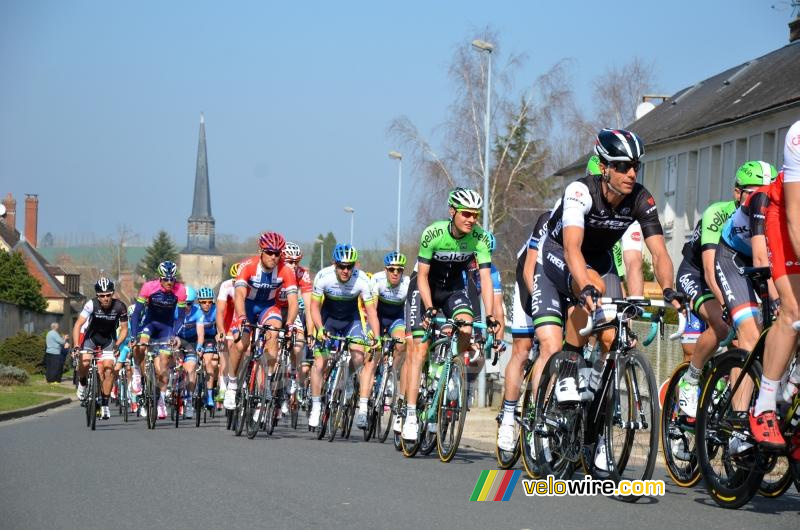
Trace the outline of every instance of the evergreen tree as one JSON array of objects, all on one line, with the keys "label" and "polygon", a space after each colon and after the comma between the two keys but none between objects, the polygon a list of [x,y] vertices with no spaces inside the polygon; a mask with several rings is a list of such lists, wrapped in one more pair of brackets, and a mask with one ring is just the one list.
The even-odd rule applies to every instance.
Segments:
[{"label": "evergreen tree", "polygon": [[332,260],[332,253],[337,243],[337,240],[332,232],[329,232],[325,237],[320,233],[315,240],[323,239],[323,244],[321,245],[315,242],[313,243],[314,247],[309,264],[309,268],[313,276],[317,272],[320,270],[320,246],[324,247],[324,254],[322,258],[323,266],[329,266]]},{"label": "evergreen tree", "polygon": [[153,278],[157,273],[157,269],[159,264],[164,261],[172,261],[177,263],[178,259],[178,254],[173,242],[165,230],[161,230],[154,239],[151,245],[146,248],[146,254],[136,269],[137,275],[143,275],[147,278]]},{"label": "evergreen tree", "polygon": [[10,254],[5,251],[0,251],[0,276],[3,280],[0,284],[0,299],[17,305],[23,308],[39,312],[44,312],[47,306],[46,300],[41,293],[41,285],[28,271],[21,254],[16,252]]}]

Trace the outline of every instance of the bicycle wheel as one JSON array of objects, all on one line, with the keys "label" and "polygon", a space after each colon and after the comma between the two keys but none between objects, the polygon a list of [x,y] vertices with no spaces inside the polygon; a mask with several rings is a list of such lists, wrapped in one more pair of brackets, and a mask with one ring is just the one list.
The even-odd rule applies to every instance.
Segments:
[{"label": "bicycle wheel", "polygon": [[[733,349],[721,356],[703,378],[701,396],[698,408],[697,425],[697,454],[702,476],[709,494],[716,503],[725,508],[739,508],[748,502],[756,493],[762,481],[763,470],[759,464],[760,456],[754,439],[747,433],[748,421],[746,417],[741,417],[734,411],[731,391],[736,381],[731,375],[731,370],[741,368],[748,352],[740,349]],[[748,372],[739,374],[754,387],[747,409],[754,404],[761,372],[760,362],[755,361]],[[752,444],[751,448],[735,455],[731,453],[729,442],[734,437]]]},{"label": "bicycle wheel", "polygon": [[[617,482],[621,480],[649,480],[652,476],[658,454],[659,418],[659,406],[658,389],[652,369],[648,359],[636,350],[630,350],[619,362],[620,371],[619,392],[616,396],[611,391],[604,394],[610,406],[605,413],[605,436],[608,454],[612,463],[609,472],[611,478]],[[642,495],[627,495],[616,497],[624,502],[636,502]]]},{"label": "bicycle wheel", "polygon": [[280,405],[283,398],[282,381],[282,374],[279,369],[273,376],[273,381],[270,383],[272,399],[268,401],[266,418],[265,418],[267,435],[272,435],[275,427],[278,421],[278,417],[281,409]]},{"label": "bicycle wheel", "polygon": [[687,416],[681,412],[678,401],[680,379],[687,370],[689,363],[685,362],[677,366],[669,380],[661,413],[660,430],[661,447],[665,466],[673,482],[680,487],[693,487],[700,479],[700,472],[695,449],[695,419]]},{"label": "bicycle wheel", "polygon": [[199,428],[201,421],[201,415],[205,416],[205,412],[203,404],[203,394],[206,388],[205,374],[204,370],[200,370],[196,378],[195,387],[192,397],[192,407],[194,408],[195,418],[195,426]]},{"label": "bicycle wheel", "polygon": [[87,407],[90,420],[90,428],[93,432],[96,427],[97,412],[98,384],[98,378],[97,371],[93,368],[90,369],[89,378],[88,392],[89,398],[88,407]]},{"label": "bicycle wheel", "polygon": [[536,404],[533,389],[533,375],[534,371],[530,370],[525,380],[521,400],[521,407],[518,448],[526,472],[530,478],[535,479],[540,478],[539,469],[535,455],[534,430],[536,418]]},{"label": "bicycle wheel", "polygon": [[237,402],[235,412],[236,416],[234,420],[235,426],[234,430],[235,436],[240,436],[244,430],[249,417],[251,417],[253,412],[252,407],[252,396],[256,393],[257,389],[258,362],[251,359],[248,362],[244,380],[241,384],[241,386],[237,391]]},{"label": "bicycle wheel", "polygon": [[324,394],[321,398],[321,408],[319,424],[317,428],[317,439],[321,440],[325,436],[327,432],[327,428],[331,413],[330,406]]},{"label": "bicycle wheel", "polygon": [[[517,434],[515,438],[517,442],[513,451],[507,451],[501,450],[496,444],[495,449],[495,453],[498,469],[506,470],[514,467],[520,455],[520,443],[519,445],[520,434],[518,424],[515,427]],[[501,424],[498,420],[497,427],[499,431]],[[502,408],[501,413],[502,415]]]},{"label": "bicycle wheel", "polygon": [[579,403],[559,404],[555,394],[556,384],[561,373],[577,378],[580,369],[585,366],[584,358],[572,352],[560,352],[551,357],[545,366],[538,386],[534,422],[532,427],[536,470],[541,477],[553,475],[556,479],[570,479],[581,457],[581,449],[584,437],[585,422],[582,407]]},{"label": "bicycle wheel", "polygon": [[794,476],[789,460],[785,455],[770,455],[768,461],[765,474],[758,489],[758,494],[764,497],[771,498],[777,498],[784,494],[792,485]]},{"label": "bicycle wheel", "polygon": [[441,380],[438,403],[436,404],[437,416],[437,449],[441,461],[446,463],[452,460],[458,449],[464,426],[467,412],[467,393],[466,368],[462,355],[456,355],[451,362],[447,381]]},{"label": "bicycle wheel", "polygon": [[378,398],[378,403],[375,404],[375,435],[380,442],[384,443],[392,430],[396,401],[397,375],[393,366],[387,366],[383,391]]},{"label": "bicycle wheel", "polygon": [[337,432],[343,420],[343,404],[341,403],[342,393],[344,392],[338,387],[333,393],[330,403],[327,428],[328,434],[328,441],[331,442],[335,439]]},{"label": "bicycle wheel", "polygon": [[122,377],[120,381],[119,390],[119,398],[121,410],[124,422],[127,424],[130,405],[130,401],[129,390],[126,377]]},{"label": "bicycle wheel", "polygon": [[81,406],[84,407],[86,424],[87,429],[91,427],[90,402],[89,395],[90,397],[90,385],[87,377],[87,384],[84,389],[84,393],[81,402]]},{"label": "bicycle wheel", "polygon": [[244,417],[246,435],[248,439],[254,439],[261,428],[265,419],[268,418],[269,408],[264,402],[264,389],[261,392],[249,394],[247,401],[246,409]]},{"label": "bicycle wheel", "polygon": [[427,360],[423,365],[420,374],[420,383],[416,406],[416,415],[419,427],[417,440],[406,440],[401,435],[397,435],[400,439],[400,446],[404,456],[411,458],[415,456],[419,450],[422,431],[420,419],[427,417],[426,411],[428,406],[426,396],[428,387],[431,382],[428,380],[429,364]]},{"label": "bicycle wheel", "polygon": [[150,429],[154,429],[156,424],[157,416],[158,388],[156,384],[155,368],[151,361],[147,367],[147,372],[146,379],[148,388],[146,389],[147,395],[146,399],[147,403],[147,424]]}]

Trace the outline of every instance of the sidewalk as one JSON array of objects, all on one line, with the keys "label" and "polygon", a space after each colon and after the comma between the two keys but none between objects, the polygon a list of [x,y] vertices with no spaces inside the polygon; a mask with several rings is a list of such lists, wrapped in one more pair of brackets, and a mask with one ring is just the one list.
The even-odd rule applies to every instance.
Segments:
[{"label": "sidewalk", "polygon": [[467,415],[464,430],[462,435],[461,446],[468,447],[480,451],[494,453],[496,442],[497,424],[495,419],[499,409],[496,407],[491,407],[479,408],[475,407],[470,409]]}]

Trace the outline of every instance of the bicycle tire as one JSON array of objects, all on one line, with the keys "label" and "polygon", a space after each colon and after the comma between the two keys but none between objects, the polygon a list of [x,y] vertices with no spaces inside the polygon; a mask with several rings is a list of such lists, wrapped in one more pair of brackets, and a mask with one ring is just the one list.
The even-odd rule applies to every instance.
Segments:
[{"label": "bicycle tire", "polygon": [[[741,349],[731,349],[717,359],[708,374],[704,375],[697,417],[697,438],[704,441],[697,445],[697,454],[702,476],[709,494],[716,504],[724,508],[738,508],[749,502],[756,493],[761,483],[763,474],[758,468],[757,451],[747,451],[741,456],[733,456],[728,453],[729,425],[734,425],[725,416],[726,411],[716,409],[714,401],[717,382],[726,378],[723,398],[728,402],[728,394],[732,387],[729,376],[732,368],[741,368],[748,352]],[[760,380],[761,366],[759,361],[755,361],[746,375],[755,385],[749,406],[754,402]],[[721,467],[718,473],[711,459],[716,457],[721,451]]]},{"label": "bicycle tire", "polygon": [[126,376],[121,379],[119,392],[120,399],[120,403],[122,410],[122,415],[124,423],[127,423],[129,418],[128,419],[130,405],[130,401],[129,390]]},{"label": "bicycle tire", "polygon": [[776,461],[768,467],[769,471],[766,472],[758,489],[758,494],[767,498],[777,498],[784,494],[793,484],[794,474],[788,458],[784,455],[771,455]]},{"label": "bicycle tire", "polygon": [[278,415],[281,409],[279,405],[282,397],[282,390],[280,390],[282,379],[282,371],[276,366],[276,372],[273,376],[273,381],[270,383],[272,399],[268,401],[267,410],[267,414],[265,419],[266,423],[266,431],[268,435],[272,435],[278,420]]},{"label": "bicycle tire", "polygon": [[[545,366],[538,386],[535,410],[536,414],[532,428],[537,470],[540,477],[553,476],[557,479],[569,479],[573,474],[580,459],[584,428],[584,415],[580,403],[560,406],[555,395],[555,388],[563,362],[575,362],[576,378],[578,372],[585,364],[582,356],[567,352],[561,352],[552,356]],[[571,425],[572,429],[563,433],[547,430],[553,423]],[[564,416],[568,417],[567,421],[558,421]],[[549,417],[552,421],[544,421]]]},{"label": "bicycle tire", "polygon": [[253,394],[248,395],[247,404],[245,407],[245,413],[244,418],[246,435],[248,439],[254,439],[260,430],[265,416],[268,412],[268,408],[264,406],[263,393],[253,395]]},{"label": "bicycle tire", "polygon": [[[696,439],[694,425],[690,424],[688,417],[681,413],[678,403],[678,395],[680,379],[689,366],[689,362],[683,362],[676,367],[668,382],[661,414],[660,431],[661,448],[665,467],[672,481],[677,485],[685,488],[692,487],[698,483],[701,477],[695,446]],[[672,453],[672,443],[677,440],[690,456],[689,462],[680,460]],[[691,431],[687,428],[691,426]]]},{"label": "bicycle tire", "polygon": [[535,457],[534,434],[534,430],[536,415],[536,404],[534,399],[533,384],[533,378],[534,370],[530,370],[525,379],[521,399],[522,404],[520,416],[520,422],[518,446],[524,469],[530,478],[535,479],[540,478],[539,468]]},{"label": "bicycle tire", "polygon": [[373,404],[372,398],[368,401],[367,412],[367,422],[366,427],[362,429],[363,433],[364,441],[367,442],[372,438],[375,433],[375,429],[376,411]]},{"label": "bicycle tire", "polygon": [[328,423],[331,413],[330,409],[329,404],[323,395],[322,399],[319,423],[317,427],[317,439],[320,440],[326,435]]},{"label": "bicycle tire", "polygon": [[147,400],[147,421],[149,429],[154,429],[157,421],[157,412],[158,388],[156,384],[155,371],[154,365],[151,361],[147,367],[147,383],[148,385],[146,401]]},{"label": "bicycle tire", "polygon": [[199,428],[201,421],[201,412],[203,416],[205,416],[205,412],[203,404],[203,393],[206,389],[205,374],[204,370],[202,368],[196,377],[195,388],[192,397],[192,407],[194,408],[195,424],[196,428]]},{"label": "bicycle tire", "polygon": [[87,384],[84,389],[84,393],[81,402],[82,407],[84,408],[86,424],[86,428],[91,428],[91,421],[89,401],[89,397],[90,393],[88,377],[87,379]]},{"label": "bicycle tire", "polygon": [[337,388],[333,393],[329,407],[328,423],[326,427],[328,432],[327,436],[328,442],[333,442],[336,436],[340,423],[341,425],[343,408],[340,402],[342,390]]},{"label": "bicycle tire", "polygon": [[235,436],[240,436],[244,430],[247,423],[247,418],[252,415],[251,404],[252,406],[251,397],[256,389],[258,366],[258,362],[250,358],[247,363],[244,380],[240,383],[241,385],[237,390],[237,405],[235,411],[236,415],[234,421],[235,425],[234,432]]},{"label": "bicycle tire", "polygon": [[[397,390],[398,386],[397,375],[394,366],[388,366],[385,381],[384,388],[376,408],[377,412],[375,422],[376,436],[380,443],[384,443],[392,430],[395,406],[397,401]],[[390,402],[387,417],[386,402],[388,397]]]},{"label": "bicycle tire", "polygon": [[[437,414],[437,449],[440,459],[444,463],[450,462],[458,451],[465,423],[468,405],[467,398],[466,368],[462,355],[456,355],[451,362],[447,381],[440,380],[440,391],[436,406]],[[452,381],[454,388],[451,396],[450,385]]]},{"label": "bicycle tire", "polygon": [[90,428],[93,432],[96,428],[97,410],[98,386],[98,376],[97,371],[91,367],[89,377],[89,394],[90,398],[89,405]]},{"label": "bicycle tire", "polygon": [[[427,416],[426,411],[427,405],[426,390],[428,386],[428,375],[429,362],[426,360],[421,369],[420,376],[420,382],[417,400],[417,412],[416,416],[418,420],[418,434],[416,440],[407,440],[400,435],[400,442],[401,450],[404,456],[410,458],[414,457],[418,452],[420,448],[422,430],[419,419]],[[406,418],[404,417],[404,423]]]},{"label": "bicycle tire", "polygon": [[[515,437],[517,441],[514,451],[506,451],[502,450],[495,444],[495,453],[498,469],[505,470],[511,469],[517,462],[520,456],[520,444],[519,442],[520,438],[519,434]],[[501,425],[499,422],[497,426],[498,432]]]},{"label": "bicycle tire", "polygon": [[[605,416],[606,438],[614,463],[609,475],[617,482],[622,480],[643,481],[651,480],[658,454],[658,446],[660,420],[658,390],[654,373],[648,359],[636,350],[631,350],[620,359],[624,376],[620,378],[620,406],[622,426],[619,438],[615,434],[615,427],[620,427],[612,409],[607,410]],[[626,502],[637,502],[643,495],[618,495],[617,499]],[[618,446],[620,450],[618,456],[614,453]],[[620,438],[621,446],[614,441]],[[614,405],[613,400],[609,400],[609,405]]]}]

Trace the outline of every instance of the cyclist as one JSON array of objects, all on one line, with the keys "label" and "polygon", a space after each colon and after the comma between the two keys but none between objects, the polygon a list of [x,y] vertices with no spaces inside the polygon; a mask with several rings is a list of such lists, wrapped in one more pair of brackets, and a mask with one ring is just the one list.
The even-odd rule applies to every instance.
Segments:
[{"label": "cyclist", "polygon": [[[765,233],[765,216],[769,201],[768,193],[770,184],[777,176],[777,171],[769,163],[758,161],[747,167],[763,185],[751,186],[743,190],[741,203],[723,226],[720,240],[715,256],[715,267],[716,279],[722,293],[724,303],[736,333],[739,347],[747,351],[753,350],[763,327],[761,311],[755,285],[750,277],[740,273],[743,267],[754,266],[758,267],[769,266],[769,257]],[[745,380],[733,400],[733,407],[741,416],[746,417],[746,408],[752,392],[752,386],[750,380]],[[751,448],[751,444],[736,437],[731,437],[729,448],[734,455]],[[769,297],[773,302],[777,300],[777,292],[770,278],[769,282]]]},{"label": "cyclist", "polygon": [[235,291],[234,282],[242,266],[242,262],[234,262],[229,269],[230,278],[223,281],[220,286],[216,301],[216,323],[217,335],[216,339],[219,344],[226,344],[219,359],[219,394],[217,399],[224,399],[228,378],[226,369],[229,362],[229,353],[234,346],[234,338],[231,331],[233,321],[234,309],[234,297]]},{"label": "cyclist", "polygon": [[[296,243],[287,242],[282,254],[284,264],[295,272],[298,289],[300,295],[298,299],[298,315],[294,323],[296,338],[294,349],[294,360],[291,367],[290,396],[295,396],[298,385],[303,386],[310,366],[313,362],[313,354],[307,344],[306,336],[313,336],[314,328],[310,313],[307,309],[310,307],[311,295],[313,287],[308,270],[300,265],[303,255],[302,249]],[[285,400],[281,407],[284,414],[288,413],[288,406]],[[299,382],[296,373],[296,367],[302,363]]]},{"label": "cyclist", "polygon": [[[561,203],[554,211],[548,223],[548,232],[537,258],[534,300],[534,320],[541,319],[542,324],[536,330],[541,352],[535,366],[534,388],[536,388],[543,368],[548,359],[559,350],[574,352],[581,356],[586,339],[577,334],[596,307],[596,300],[606,289],[601,277],[613,269],[613,261],[609,251],[635,221],[639,221],[645,242],[652,256],[655,276],[663,291],[664,298],[680,309],[680,296],[673,288],[673,266],[667,252],[654,198],[644,187],[636,182],[636,176],[645,147],[636,134],[625,130],[602,129],[597,135],[594,152],[599,156],[601,175],[584,177],[569,184],[565,190]],[[560,403],[578,402],[582,399],[574,375],[562,374],[556,386],[556,398]],[[567,320],[566,339],[562,349],[561,325],[566,297],[573,297],[583,309],[572,311]],[[602,355],[592,370],[589,388],[582,398],[589,399],[600,377],[604,360]],[[602,436],[596,447],[596,462],[605,467],[605,442]],[[610,335],[600,335],[604,351],[608,351]]]},{"label": "cyclist", "polygon": [[[216,307],[214,303],[214,292],[212,288],[204,287],[197,291],[198,307],[194,318],[197,339],[196,344],[197,356],[202,355],[203,368],[206,374],[206,406],[211,409],[214,404],[214,387],[218,372],[218,353],[216,349]],[[189,387],[191,392],[195,387],[196,375],[193,369],[189,374]]]},{"label": "cyclist", "polygon": [[[407,260],[406,256],[400,252],[394,251],[384,255],[384,271],[375,273],[371,279],[371,287],[373,298],[377,299],[377,316],[380,326],[380,337],[388,335],[398,339],[404,339],[405,333],[404,307],[408,292],[410,277],[403,275]],[[404,399],[405,379],[406,370],[404,360],[406,348],[404,343],[397,343],[394,348],[394,366],[402,367],[397,391],[399,398]],[[357,424],[360,428],[366,427],[367,419],[367,402],[364,406],[359,408]],[[399,417],[395,417],[394,430],[399,433],[402,423]]]},{"label": "cyclist", "polygon": [[[410,361],[406,391],[407,399],[405,420],[401,436],[408,440],[417,440],[419,428],[416,413],[416,404],[421,369],[427,354],[427,342],[422,342],[426,326],[440,308],[448,318],[456,318],[469,323],[473,321],[474,309],[466,292],[464,272],[475,255],[479,269],[479,276],[483,285],[492,285],[491,272],[491,254],[489,250],[489,233],[476,224],[484,201],[476,191],[466,188],[456,188],[449,193],[448,202],[449,219],[436,222],[426,227],[421,236],[417,262],[417,271],[410,284],[406,307],[407,339],[410,333],[413,339],[407,346],[407,354]],[[484,289],[481,294],[486,314],[486,325],[493,330],[498,324],[494,318],[494,297],[491,289]],[[461,355],[468,351],[472,332],[472,326],[463,326],[458,329],[458,348]]]},{"label": "cyclist", "polygon": [[[197,291],[193,288],[187,285],[186,289],[187,297],[186,301],[187,305],[183,322],[177,333],[177,336],[183,349],[183,367],[187,376],[187,388],[191,394],[194,389],[196,379],[195,374],[195,367],[198,359],[196,351],[198,335],[197,332],[197,323],[202,317],[199,307],[195,304],[197,297]],[[193,405],[186,409],[186,417],[189,419],[193,418]]]},{"label": "cyclist", "polygon": [[[137,337],[137,342],[141,344],[134,347],[133,388],[135,393],[141,393],[141,373],[147,346],[152,341],[161,341],[158,356],[153,361],[160,394],[158,405],[158,415],[160,419],[166,418],[165,392],[168,381],[168,372],[171,350],[166,346],[170,342],[176,348],[181,344],[176,334],[183,322],[186,309],[186,289],[184,284],[177,281],[178,267],[173,261],[163,261],[157,268],[159,279],[148,281],[142,287],[136,299],[134,310],[131,319],[132,336]],[[139,414],[147,414],[143,407]]]},{"label": "cyclist", "polygon": [[[298,311],[296,278],[293,270],[283,264],[280,258],[285,245],[285,238],[277,232],[265,232],[259,238],[260,256],[255,256],[243,264],[236,279],[234,304],[235,312],[235,324],[241,334],[241,342],[230,351],[228,370],[229,377],[228,390],[238,389],[236,377],[242,353],[246,352],[250,343],[250,328],[243,326],[245,323],[263,325],[268,324],[276,328],[282,327],[284,322],[294,323]],[[277,332],[269,331],[266,338],[267,368],[267,378],[271,380],[270,368],[274,365],[278,353]],[[235,409],[235,392],[226,392],[224,407],[230,410]],[[266,385],[268,393],[271,386]]]},{"label": "cyclist", "polygon": [[[797,331],[791,326],[800,319],[798,304],[800,294],[800,121],[796,121],[788,130],[784,146],[784,161],[783,170],[777,182],[769,188],[770,204],[767,211],[766,230],[771,256],[772,278],[781,302],[779,316],[770,329],[766,339],[762,379],[757,400],[749,416],[750,429],[756,441],[765,448],[780,449],[786,445],[779,428],[775,412],[778,384],[797,345]],[[792,439],[789,453],[792,460],[800,460],[800,434],[795,434]],[[795,388],[800,380],[796,367],[791,375]]]},{"label": "cyclist", "polygon": [[[128,316],[126,307],[119,299],[113,298],[115,290],[114,282],[102,276],[95,284],[95,298],[86,302],[72,330],[75,352],[83,351],[78,368],[79,383],[77,391],[78,399],[83,399],[87,382],[87,377],[91,360],[97,347],[102,351],[98,366],[98,373],[101,384],[101,395],[102,419],[109,419],[110,415],[108,401],[114,382],[114,352],[118,351],[128,334]],[[80,332],[86,324],[84,332]],[[107,351],[110,347],[114,351]]]},{"label": "cyclist", "polygon": [[691,237],[682,249],[683,259],[677,271],[677,285],[690,301],[691,315],[696,314],[702,319],[704,328],[693,318],[687,320],[686,331],[692,330],[691,323],[700,331],[693,348],[690,365],[679,383],[679,406],[682,412],[693,419],[696,415],[699,380],[703,367],[729,333],[729,328],[723,317],[724,296],[716,279],[715,258],[723,227],[745,197],[755,188],[763,184],[763,169],[760,162],[750,161],[741,166],[736,173],[732,200],[713,203],[705,211],[695,227]]},{"label": "cyclist", "polygon": [[[372,330],[380,330],[374,300],[366,273],[355,268],[358,257],[357,249],[347,244],[337,244],[332,253],[333,265],[321,269],[314,278],[310,309],[316,331],[315,358],[311,373],[312,407],[309,417],[309,427],[318,427],[321,410],[321,397],[325,359],[328,355],[324,338],[330,335],[334,335],[366,339],[374,336]],[[366,404],[371,390],[369,383],[374,372],[374,362],[365,363],[363,345],[350,344],[353,365],[356,370],[364,364],[360,378],[360,393],[359,410],[362,402]],[[370,329],[365,331],[362,325],[358,307],[359,299],[363,302],[368,324]]]}]

